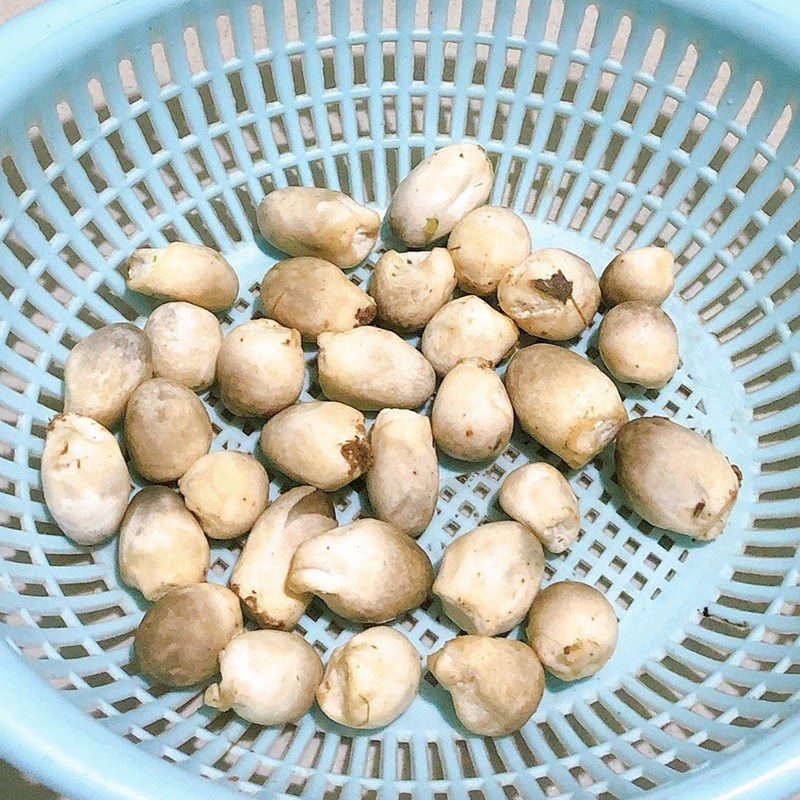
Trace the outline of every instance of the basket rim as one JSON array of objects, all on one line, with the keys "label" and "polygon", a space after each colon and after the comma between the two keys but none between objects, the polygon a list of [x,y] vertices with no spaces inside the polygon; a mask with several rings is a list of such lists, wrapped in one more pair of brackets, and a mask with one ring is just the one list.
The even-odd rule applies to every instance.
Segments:
[{"label": "basket rim", "polygon": [[[0,757],[72,800],[174,800],[175,796],[202,797],[211,800],[229,800],[234,795],[223,783],[200,782],[197,775],[181,769],[124,739],[81,711],[44,680],[4,641],[0,641]],[[16,17],[0,27],[0,51],[3,55],[0,86],[0,119],[22,99],[28,97],[93,48],[154,15],[187,6],[193,0],[51,0]],[[738,756],[725,756],[718,762],[646,793],[649,800],[672,800],[678,790],[682,800],[724,800],[785,797],[800,786],[800,714],[743,748]],[[782,0],[640,0],[642,7],[671,11],[730,32],[772,60],[800,73],[800,3],[793,7]],[[45,49],[49,58],[30,58],[30,54]]]}]

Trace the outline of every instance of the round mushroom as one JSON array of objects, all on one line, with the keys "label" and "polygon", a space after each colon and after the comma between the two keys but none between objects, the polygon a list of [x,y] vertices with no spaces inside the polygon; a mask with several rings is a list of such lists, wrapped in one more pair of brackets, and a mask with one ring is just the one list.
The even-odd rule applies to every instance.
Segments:
[{"label": "round mushroom", "polygon": [[604,373],[584,357],[558,346],[547,344],[535,344],[517,352],[508,365],[505,382],[509,397],[524,430],[574,468],[582,467],[612,441],[620,427],[627,421],[627,414],[617,388]]},{"label": "round mushroom", "polygon": [[298,330],[304,340],[315,340],[320,333],[345,331],[374,321],[377,309],[375,300],[348,279],[337,266],[323,259],[305,257],[285,260],[274,265],[267,273],[261,283],[260,292],[261,303],[268,316],[285,326]]},{"label": "round mushroom", "polygon": [[652,525],[702,540],[715,539],[722,533],[739,491],[742,475],[712,443],[698,433],[662,417],[646,417],[629,422],[620,429],[617,439],[615,458],[617,478],[633,510]]},{"label": "round mushroom", "polygon": [[217,362],[217,374],[222,402],[231,413],[240,416],[269,417],[296,402],[302,390],[305,377],[305,363],[300,334],[270,319],[255,319],[241,324],[230,330],[224,338]]},{"label": "round mushroom", "polygon": [[179,383],[196,392],[204,391],[210,387],[215,380],[217,359],[222,343],[222,333],[220,323],[210,311],[186,302],[170,302],[160,306],[151,313],[143,330],[151,345],[153,357],[153,373],[155,377],[163,377]]},{"label": "round mushroom", "polygon": [[482,358],[496,366],[517,343],[519,333],[515,323],[478,297],[470,295],[452,301],[443,306],[431,319],[422,335],[421,346],[422,353],[432,365],[439,376],[443,376],[460,361],[467,358]]},{"label": "round mushroom", "polygon": [[327,398],[364,410],[377,410],[388,407],[414,409],[425,403],[435,390],[436,378],[433,368],[421,353],[393,332],[369,326],[339,333],[322,333],[318,338],[319,351],[317,361],[320,386]]},{"label": "round mushroom", "polygon": [[219,672],[219,655],[230,641],[242,631],[243,623],[238,597],[226,588],[215,584],[200,583],[170,591],[149,608],[135,634],[134,647],[135,657],[141,672],[157,683],[170,687],[187,687],[206,681]]},{"label": "round mushroom", "polygon": [[452,259],[445,248],[435,248],[429,251],[399,253],[391,250],[382,255],[374,266],[368,292],[376,301],[378,319],[391,328],[409,332],[421,330],[442,306],[449,301],[456,284],[456,275]]},{"label": "round mushroom", "polygon": [[300,545],[293,556],[287,583],[288,589],[299,592],[310,592],[322,598],[332,611],[351,621],[377,624],[385,622],[420,605],[425,598],[432,583],[433,571],[428,555],[411,538],[384,522],[370,519],[360,519],[349,524],[324,533]]},{"label": "round mushroom", "polygon": [[513,409],[502,381],[489,361],[478,358],[463,360],[445,375],[434,400],[431,418],[433,435],[438,447],[453,458],[473,462],[496,458],[508,445],[513,431],[514,417]]},{"label": "round mushroom", "polygon": [[151,348],[147,338],[137,326],[126,323],[115,323],[100,328],[76,344],[69,353],[64,370],[64,411],[92,418],[109,429],[118,424],[123,417],[129,398],[137,386],[152,376],[153,368]]},{"label": "round mushroom", "polygon": [[378,213],[361,205],[341,192],[325,188],[299,186],[274,189],[258,205],[257,220],[261,234],[275,247],[292,256],[306,256],[322,258],[343,269],[353,267],[365,259],[374,245],[380,229],[381,219]]},{"label": "round mushroom", "polygon": [[659,306],[670,294],[674,286],[674,256],[669,250],[659,247],[645,247],[618,254],[605,269],[600,279],[603,302],[608,308],[627,301],[636,300]]},{"label": "round mushroom", "polygon": [[586,329],[591,323],[599,307],[601,295],[598,281],[589,263],[575,254],[555,247],[535,251],[525,260],[507,271],[500,281],[497,291],[499,304],[503,310],[523,330],[539,338],[555,341],[571,339]]},{"label": "round mushroom", "polygon": [[491,192],[494,178],[493,167],[483,148],[473,143],[458,142],[434,152],[417,165],[399,184],[392,197],[386,216],[389,226],[394,234],[411,247],[421,248],[447,235],[458,221],[475,208],[485,203]]},{"label": "round mushroom", "polygon": [[618,624],[614,609],[602,593],[593,587],[579,582],[565,581],[549,585],[537,595],[531,608],[527,628],[528,640],[546,670],[565,681],[572,681],[594,674],[608,661],[616,645]]},{"label": "round mushroom", "polygon": [[104,541],[116,531],[125,512],[131,490],[130,475],[116,439],[107,429],[90,417],[70,413],[56,416],[48,427],[41,463],[41,480],[45,502],[54,520],[68,538],[80,545],[93,545]]},{"label": "round mushroom", "polygon": [[197,517],[206,535],[214,539],[233,539],[248,533],[268,504],[269,478],[265,469],[251,454],[224,450],[204,455],[191,466],[178,481],[179,488],[184,497],[186,505]]},{"label": "round mushroom", "polygon": [[537,709],[544,691],[544,672],[533,650],[522,642],[510,639],[479,636],[459,636],[428,657],[428,668],[444,689],[450,692],[457,717],[468,730],[481,736],[504,736],[521,729]]},{"label": "round mushroom", "polygon": [[132,463],[141,476],[152,482],[165,483],[178,479],[202,456],[209,451],[213,437],[213,431],[208,412],[200,399],[185,386],[163,378],[153,378],[141,384],[134,392],[129,401],[124,424],[126,442]]},{"label": "round mushroom", "polygon": [[364,415],[355,409],[338,402],[312,401],[291,406],[270,419],[261,431],[260,442],[262,450],[281,472],[301,484],[309,484],[325,491],[334,491],[350,483],[368,470],[371,462],[371,452],[366,432]]},{"label": "round mushroom", "polygon": [[174,242],[163,248],[145,248],[134,250],[127,263],[127,285],[131,290],[165,300],[185,301],[214,312],[230,309],[238,297],[239,285],[236,273],[229,263],[219,252],[203,245]]},{"label": "round mushroom", "polygon": [[531,254],[531,237],[525,222],[511,209],[494,206],[483,206],[472,211],[456,224],[449,237],[447,247],[454,264],[459,286],[463,291],[480,296],[490,295],[496,290],[501,279],[506,272],[524,261]]},{"label": "round mushroom", "polygon": [[604,363],[612,375],[619,381],[636,384],[649,388],[660,388],[667,384],[677,371],[679,364],[679,342],[677,329],[669,316],[659,307],[639,301],[627,301],[614,306],[607,312],[599,328],[599,351]]},{"label": "round mushroom", "polygon": [[276,725],[296,721],[310,710],[323,674],[322,662],[313,647],[298,634],[281,631],[261,630],[243,633],[230,641],[220,656],[221,682],[210,685],[205,694],[205,704],[224,711],[232,709],[244,720],[260,725]]},{"label": "round mushroom", "polygon": [[544,557],[541,545],[533,533],[519,523],[506,521],[484,524],[457,538],[446,547],[432,591],[441,599],[444,612],[460,628],[468,633],[493,636],[509,631],[525,617],[539,589],[544,571]]},{"label": "round mushroom", "polygon": [[580,531],[580,515],[577,497],[564,477],[557,469],[546,463],[540,462],[525,465],[511,472],[504,481],[499,492],[499,504],[509,516],[532,530],[544,547],[554,553],[564,552],[577,538]]},{"label": "round mushroom", "polygon": [[415,538],[424,532],[435,513],[439,489],[439,469],[429,418],[409,410],[385,409],[379,413],[370,431],[370,442],[372,453],[372,465],[366,476],[366,485],[370,504],[377,518],[392,525],[402,532]]},{"label": "round mushroom", "polygon": [[363,631],[332,652],[316,695],[321,711],[336,722],[356,729],[374,729],[387,725],[396,719],[410,706],[417,694],[421,677],[421,659],[415,648],[404,635],[393,629],[380,626]]},{"label": "round mushroom", "polygon": [[121,578],[126,585],[139,590],[147,600],[154,601],[173,589],[204,582],[210,565],[210,549],[202,528],[176,492],[164,486],[147,486],[137,493],[131,501],[120,526],[118,560]]}]

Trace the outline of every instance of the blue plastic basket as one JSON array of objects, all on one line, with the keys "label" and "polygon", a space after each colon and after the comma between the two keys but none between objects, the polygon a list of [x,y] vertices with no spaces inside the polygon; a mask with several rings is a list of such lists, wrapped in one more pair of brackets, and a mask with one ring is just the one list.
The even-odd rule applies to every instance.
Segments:
[{"label": "blue plastic basket", "polygon": [[[71,798],[130,800],[294,796],[318,800],[462,800],[671,798],[780,798],[800,787],[800,356],[800,172],[800,11],[787,0],[519,0],[382,0],[314,2],[211,0],[56,0],[0,29],[0,634],[0,754]],[[196,693],[156,691],[130,668],[132,634],[142,615],[143,602],[119,583],[114,545],[82,550],[61,535],[43,506],[39,470],[45,427],[61,403],[63,364],[71,344],[107,321],[145,319],[151,301],[127,293],[119,267],[134,248],[180,239],[221,248],[240,272],[241,298],[225,322],[233,325],[251,316],[259,279],[279,255],[254,236],[253,206],[276,185],[314,184],[340,188],[382,210],[399,178],[433,148],[467,136],[484,145],[497,165],[494,200],[524,214],[536,244],[574,248],[600,270],[616,249],[655,242],[671,247],[680,267],[675,295],[666,306],[681,330],[683,362],[673,381],[661,392],[623,389],[631,415],[661,413],[709,433],[745,474],[743,488],[725,535],[706,545],[654,530],[627,509],[614,482],[609,453],[569,477],[581,500],[585,532],[567,554],[549,558],[547,578],[577,577],[604,590],[622,618],[617,652],[600,674],[568,686],[551,680],[539,711],[521,733],[493,741],[470,735],[456,722],[444,690],[426,681],[411,710],[386,729],[358,734],[315,714],[279,729],[262,729],[202,706]],[[438,516],[421,541],[436,562],[450,537],[499,514],[495,495],[505,471],[546,455],[520,434],[493,467],[465,475],[445,464]],[[455,633],[433,603],[397,622],[424,654]],[[315,603],[300,623],[308,639],[327,652],[353,631]],[[207,399],[220,446],[256,451],[257,428],[232,421],[212,393]],[[226,582],[237,549],[216,547],[211,577]],[[362,498],[347,490],[336,496],[340,520],[357,514]],[[596,357],[594,330],[578,346]]]}]

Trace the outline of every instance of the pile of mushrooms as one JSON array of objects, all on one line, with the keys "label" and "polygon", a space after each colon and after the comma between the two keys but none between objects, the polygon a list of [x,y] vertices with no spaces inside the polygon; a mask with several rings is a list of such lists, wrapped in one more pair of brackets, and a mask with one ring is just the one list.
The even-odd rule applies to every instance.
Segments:
[{"label": "pile of mushrooms", "polygon": [[[135,663],[148,678],[167,687],[206,686],[205,702],[263,726],[295,721],[316,703],[338,724],[364,730],[390,724],[414,702],[424,667],[417,644],[391,623],[433,597],[446,627],[462,632],[428,655],[427,668],[451,698],[463,727],[480,735],[501,736],[523,727],[542,700],[546,671],[564,682],[592,676],[612,657],[618,634],[617,613],[593,585],[566,580],[542,587],[547,554],[564,553],[581,533],[581,511],[569,478],[616,440],[616,476],[632,510],[654,526],[706,541],[721,535],[739,489],[742,474],[703,436],[660,416],[629,420],[618,384],[657,388],[670,383],[679,366],[678,330],[660,306],[673,288],[674,259],[667,250],[651,246],[617,255],[597,279],[593,266],[576,254],[554,248],[535,249],[524,220],[511,209],[485,205],[493,190],[493,166],[476,144],[461,141],[430,154],[401,181],[385,215],[396,246],[378,257],[366,292],[343,271],[362,263],[376,245],[381,215],[337,191],[293,186],[271,192],[257,207],[261,235],[289,257],[267,270],[260,287],[261,316],[223,330],[217,315],[234,305],[240,289],[236,272],[221,253],[187,242],[134,251],[128,263],[127,286],[160,302],[142,328],[126,323],[106,325],[76,344],[65,363],[64,410],[49,425],[40,469],[46,504],[65,535],[80,545],[98,545],[118,531],[121,580],[152,603],[135,634]],[[425,536],[437,513],[440,456],[456,462],[464,472],[483,469],[509,446],[515,423],[563,462],[565,473],[548,463],[529,463],[506,475],[497,500],[510,519],[477,526],[451,541],[434,570]],[[264,420],[256,453],[212,449],[215,432],[201,394],[211,390],[231,416]],[[308,642],[296,627],[314,597],[361,630],[327,654]],[[227,587],[207,582],[212,540],[242,544]],[[356,520],[337,520],[335,493],[363,477],[370,504]],[[602,304],[607,310],[598,330],[601,367],[564,345],[587,331]],[[300,401],[307,377],[303,342],[315,344],[319,398]],[[297,485],[278,495],[268,476],[277,470]],[[525,624],[527,643],[506,635]],[[519,347],[520,331],[541,341]],[[131,497],[131,471],[144,486]],[[502,379],[496,368],[510,356]],[[124,451],[114,434],[124,430]]]}]

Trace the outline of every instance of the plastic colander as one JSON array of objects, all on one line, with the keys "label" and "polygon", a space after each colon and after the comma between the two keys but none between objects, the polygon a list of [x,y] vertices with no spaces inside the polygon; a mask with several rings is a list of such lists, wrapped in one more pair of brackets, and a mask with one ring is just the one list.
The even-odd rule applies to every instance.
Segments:
[{"label": "plastic colander", "polygon": [[[71,798],[129,800],[292,796],[317,800],[462,800],[670,798],[782,798],[800,786],[800,357],[800,172],[800,10],[789,2],[702,0],[364,1],[262,0],[58,0],[0,29],[0,634],[0,754]],[[153,304],[125,290],[121,266],[133,249],[178,240],[207,243],[227,254],[241,278],[241,296],[224,325],[252,317],[260,277],[280,256],[254,234],[254,205],[274,187],[299,184],[335,187],[382,210],[399,178],[432,149],[463,137],[480,141],[497,166],[493,200],[523,213],[536,245],[574,249],[600,270],[617,249],[656,243],[676,252],[677,289],[665,306],[681,330],[682,365],[661,392],[621,387],[631,415],[663,414],[709,434],[745,475],[741,493],[724,536],[705,545],[652,528],[629,510],[615,482],[610,451],[568,477],[580,498],[585,532],[567,554],[548,557],[547,580],[575,578],[603,590],[620,617],[619,646],[598,675],[569,685],[549,678],[543,704],[521,732],[498,740],[471,736],[456,721],[448,695],[428,676],[414,705],[390,727],[365,733],[338,726],[316,711],[294,724],[265,729],[202,706],[199,693],[151,687],[131,667],[131,641],[145,604],[118,579],[115,542],[86,550],[62,537],[43,504],[39,468],[46,425],[61,407],[63,364],[72,344],[108,321],[143,321]],[[420,541],[436,562],[448,541],[486,518],[500,518],[496,494],[505,474],[529,460],[554,459],[518,432],[497,463],[471,471],[444,462],[438,516]],[[424,655],[456,634],[434,601],[396,621]],[[214,447],[257,452],[258,424],[230,418],[213,391],[206,398],[217,434]],[[314,602],[299,627],[324,655],[355,629]],[[214,547],[211,579],[226,582],[239,547]],[[361,513],[363,487],[336,495],[340,521]],[[576,346],[597,358],[594,328]],[[312,370],[304,398],[320,396]],[[350,277],[363,285],[370,268],[358,268]]]}]

